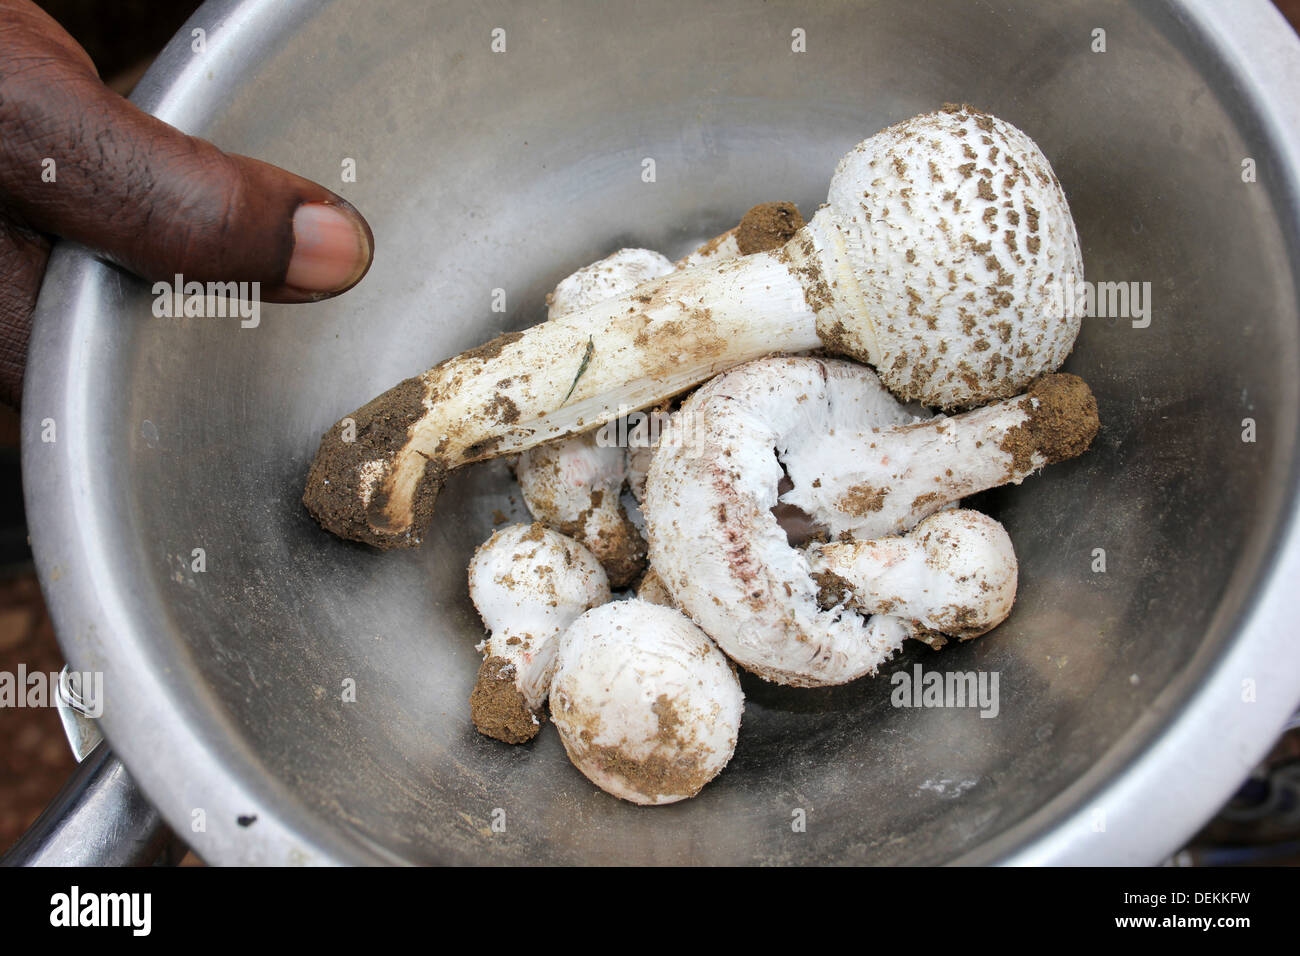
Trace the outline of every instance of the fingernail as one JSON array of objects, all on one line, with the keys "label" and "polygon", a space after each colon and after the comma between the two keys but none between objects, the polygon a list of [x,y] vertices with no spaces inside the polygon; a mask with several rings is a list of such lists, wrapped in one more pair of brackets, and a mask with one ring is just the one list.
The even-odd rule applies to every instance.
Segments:
[{"label": "fingernail", "polygon": [[299,206],[293,217],[294,247],[285,281],[287,285],[309,293],[330,293],[344,290],[356,282],[369,266],[371,251],[365,228],[358,218],[339,206],[323,203],[311,203]]}]

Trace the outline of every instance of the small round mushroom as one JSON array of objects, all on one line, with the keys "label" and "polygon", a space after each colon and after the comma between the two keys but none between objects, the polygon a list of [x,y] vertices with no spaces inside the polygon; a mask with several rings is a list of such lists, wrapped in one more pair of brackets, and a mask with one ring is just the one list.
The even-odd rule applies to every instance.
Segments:
[{"label": "small round mushroom", "polygon": [[585,611],[611,600],[607,578],[597,559],[579,543],[538,523],[511,525],[498,531],[477,549],[469,565],[469,588],[472,601],[491,634],[476,647],[484,656],[471,698],[472,721],[481,733],[507,743],[524,743],[536,735],[553,670],[559,635]]},{"label": "small round mushroom", "polygon": [[[509,333],[409,379],[347,417],[323,436],[302,500],[329,531],[380,547],[417,546],[447,474],[458,467],[598,427],[632,408],[646,408],[734,366],[771,353],[823,348],[871,364],[897,396],[950,410],[1017,395],[1036,377],[1059,366],[1073,346],[1082,316],[1077,302],[1061,290],[1084,276],[1077,237],[1063,190],[1042,153],[1023,131],[976,109],[953,106],[894,125],[858,145],[838,166],[824,207],[780,249],[708,263],[665,276],[521,333]],[[362,493],[362,468],[379,461],[368,497]]]},{"label": "small round mushroom", "polygon": [[1012,542],[1004,527],[993,519],[970,509],[941,511],[921,521],[908,535],[869,540],[813,544],[807,551],[814,579],[819,585],[819,603],[824,607],[846,604],[867,613],[893,615],[933,632],[966,640],[982,635],[1003,622],[1012,610],[1017,588],[1018,566]]},{"label": "small round mushroom", "polygon": [[645,566],[646,543],[621,504],[621,492],[626,480],[626,458],[624,449],[616,446],[603,446],[592,432],[583,435],[536,447],[523,453],[516,467],[516,474],[526,505],[534,518],[584,544],[603,566],[613,588],[623,588],[634,582]]},{"label": "small round mushroom", "polygon": [[735,670],[707,636],[678,611],[635,599],[606,604],[579,617],[562,636],[550,694],[552,719],[575,766],[596,785],[615,796],[642,805],[663,805],[694,796],[725,767],[734,752],[745,700]]},{"label": "small round mushroom", "polygon": [[547,297],[548,321],[554,321],[568,314],[604,300],[619,296],[641,284],[672,272],[675,267],[673,262],[657,252],[640,248],[622,248],[610,255],[578,270],[559,282]]},{"label": "small round mushroom", "polygon": [[[767,359],[733,369],[702,387],[683,405],[660,442],[649,472],[645,508],[652,564],[681,608],[739,664],[770,680],[802,686],[842,683],[873,672],[895,652],[909,628],[894,615],[876,614],[866,618],[853,607],[822,609],[807,555],[792,547],[773,513],[785,463],[795,484],[781,499],[794,499],[811,518],[828,526],[870,527],[876,513],[885,515],[885,529],[859,538],[904,531],[957,497],[1021,478],[1047,463],[1082,453],[1097,430],[1096,407],[1085,384],[1072,376],[1046,376],[1044,386],[1013,402],[948,418],[917,420],[892,398],[871,371],[848,362],[808,358]],[[821,447],[840,444],[846,449],[812,471],[792,468],[791,449],[806,458],[810,435],[827,436]],[[865,455],[882,469],[869,486],[847,485],[831,469],[866,467],[854,455]],[[832,495],[799,495],[806,482],[816,489],[836,483]]]}]

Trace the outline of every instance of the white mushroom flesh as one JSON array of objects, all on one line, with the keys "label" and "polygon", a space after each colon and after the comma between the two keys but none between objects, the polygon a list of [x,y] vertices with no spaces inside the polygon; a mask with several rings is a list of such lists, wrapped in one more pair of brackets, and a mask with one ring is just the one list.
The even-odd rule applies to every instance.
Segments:
[{"label": "white mushroom flesh", "polygon": [[806,555],[792,547],[772,511],[783,471],[778,456],[795,436],[811,431],[846,431],[876,422],[893,424],[916,421],[909,411],[892,398],[869,370],[846,361],[784,357],[752,363],[716,378],[688,399],[661,440],[650,469],[645,506],[652,564],[681,608],[738,663],[768,679],[803,686],[842,683],[874,671],[898,649],[909,628],[885,614],[866,617],[851,608],[823,609],[818,605],[818,592]]},{"label": "white mushroom flesh", "polygon": [[963,497],[1004,484],[1017,484],[1044,465],[1080,454],[1088,446],[1098,427],[1096,404],[1086,384],[1071,374],[1045,375],[1024,395],[950,417],[938,416],[920,424],[818,433],[810,430],[796,435],[783,460],[795,487],[782,494],[781,501],[822,517],[832,537],[850,534],[860,540],[909,530],[926,516]]},{"label": "white mushroom flesh", "polygon": [[583,615],[563,634],[551,690],[551,716],[573,764],[595,784],[615,796],[642,805],[669,804],[695,795],[726,766],[734,751],[745,701],[738,678],[727,659],[702,631],[676,610],[633,599],[605,605]]},{"label": "white mushroom flesh", "polygon": [[638,248],[623,248],[606,257],[578,270],[559,282],[548,298],[548,320],[552,321],[569,313],[622,294],[647,281],[672,272],[675,267],[673,262],[656,251]]},{"label": "white mushroom flesh", "polygon": [[[738,663],[768,679],[795,685],[837,684],[873,672],[894,653],[910,626],[882,613],[866,619],[853,608],[821,608],[807,555],[791,546],[770,510],[777,500],[782,460],[791,465],[790,448],[807,458],[808,435],[829,436],[820,448],[839,443],[852,450],[810,471],[791,470],[794,488],[785,493],[815,520],[830,525],[877,515],[925,517],[956,497],[1024,476],[1043,464],[1081,454],[1097,431],[1096,406],[1085,383],[1071,375],[1047,375],[1017,401],[950,418],[916,421],[886,393],[871,371],[847,362],[790,357],[756,362],[724,374],[696,392],[679,410],[652,461],[645,505],[652,563],[679,605]],[[887,470],[877,484],[822,496],[797,494],[805,487],[833,486],[832,467],[857,467],[857,458],[870,450]],[[873,421],[884,424],[876,448],[854,435]],[[890,474],[898,489],[882,479]]]},{"label": "white mushroom flesh", "polygon": [[[644,569],[645,547],[643,539],[623,509],[619,496],[626,479],[626,450],[617,444],[603,441],[600,430],[539,445],[523,452],[515,468],[526,505],[534,518],[585,544],[599,559],[615,589],[628,586]],[[674,270],[674,264],[658,253],[646,249],[624,248],[564,278],[548,298],[550,320],[555,320],[572,311],[622,293]]]}]

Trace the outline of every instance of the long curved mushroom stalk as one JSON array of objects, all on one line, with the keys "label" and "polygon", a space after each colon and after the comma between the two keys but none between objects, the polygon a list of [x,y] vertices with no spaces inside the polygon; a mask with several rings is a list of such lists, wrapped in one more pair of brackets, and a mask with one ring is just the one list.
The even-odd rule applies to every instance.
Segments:
[{"label": "long curved mushroom stalk", "polygon": [[[791,546],[773,513],[788,448],[804,451],[805,435],[821,433],[846,444],[861,429],[882,426],[878,434],[916,442],[911,458],[899,450],[905,480],[897,490],[881,480],[862,499],[859,515],[914,513],[918,520],[956,498],[1027,474],[1045,463],[1083,452],[1097,428],[1096,409],[1085,384],[1071,376],[1049,376],[1068,398],[1058,402],[1054,386],[1009,403],[952,417],[917,421],[892,399],[871,371],[848,362],[808,358],[761,360],[723,374],[695,392],[675,416],[651,463],[645,507],[651,563],[682,610],[706,631],[734,661],[770,680],[801,686],[839,684],[875,671],[914,630],[905,619],[884,613],[865,617],[852,607],[824,610],[807,555]],[[801,506],[813,519],[828,525],[848,514],[840,496],[801,498]],[[815,473],[791,469],[792,497],[807,483],[815,487],[839,481],[830,469],[852,456],[827,462]],[[874,451],[888,470],[893,445],[879,444]],[[889,503],[898,494],[906,508]]]},{"label": "long curved mushroom stalk", "polygon": [[814,579],[819,585],[819,604],[824,607],[846,604],[866,613],[893,615],[927,631],[966,640],[980,636],[1000,624],[1011,612],[1017,589],[1018,565],[1010,537],[1000,523],[974,510],[963,509],[938,512],[923,520],[906,536],[810,545],[808,555]]},{"label": "long curved mushroom stalk", "polygon": [[583,613],[610,600],[611,594],[605,573],[593,555],[580,544],[538,523],[502,528],[477,549],[469,565],[470,596],[491,634],[477,648],[484,656],[470,700],[473,723],[481,733],[507,743],[521,743],[531,739],[540,729],[542,709],[553,672],[558,638]]},{"label": "long curved mushroom stalk", "polygon": [[1076,457],[1088,448],[1099,427],[1096,401],[1085,381],[1071,374],[1057,373],[1042,376],[1024,395],[950,417],[938,416],[921,424],[795,434],[781,457],[794,486],[779,499],[821,519],[833,538],[848,534],[860,540],[909,530],[926,516],[959,499],[1003,484],[1018,484],[1043,466]]},{"label": "long curved mushroom stalk", "polygon": [[975,109],[954,106],[892,126],[860,144],[839,162],[826,204],[783,248],[687,269],[520,333],[508,333],[405,381],[336,424],[324,435],[309,476],[303,503],[324,527],[341,536],[384,547],[417,545],[447,473],[466,464],[592,429],[630,409],[645,408],[734,366],[767,354],[824,348],[872,364],[897,396],[944,408],[973,405],[1016,394],[1038,375],[1060,366],[1077,336],[1080,314],[1059,288],[1083,277],[1076,232],[1061,186],[1037,146],[1017,128]]},{"label": "long curved mushroom stalk", "polygon": [[633,599],[608,604],[582,615],[562,636],[551,690],[551,716],[573,764],[596,785],[616,796],[641,805],[661,805],[692,797],[724,768],[734,752],[745,700],[735,670],[707,636],[678,611]]}]

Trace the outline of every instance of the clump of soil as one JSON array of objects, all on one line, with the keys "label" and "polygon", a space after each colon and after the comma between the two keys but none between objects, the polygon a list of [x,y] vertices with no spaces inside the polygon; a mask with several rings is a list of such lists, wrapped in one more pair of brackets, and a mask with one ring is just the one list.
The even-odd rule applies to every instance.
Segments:
[{"label": "clump of soil", "polygon": [[[381,516],[388,498],[382,487],[375,488],[367,505],[363,503],[359,487],[362,463],[389,457],[406,442],[411,427],[424,413],[425,383],[413,376],[333,425],[323,436],[308,477],[302,500],[309,513],[327,530],[343,538],[359,541],[381,549],[419,544],[418,533],[411,538],[378,533],[367,518],[372,515]],[[416,530],[428,522],[447,471],[445,463],[429,458],[415,496]]]},{"label": "clump of soil", "polygon": [[740,253],[744,255],[777,249],[786,244],[805,223],[795,204],[782,201],[762,203],[751,208],[741,220],[737,228],[736,238]]},{"label": "clump of soil", "polygon": [[514,684],[515,666],[509,659],[490,655],[480,666],[477,681],[470,697],[471,715],[476,728],[485,735],[510,744],[526,743],[540,731],[540,720],[528,706],[524,696]]},{"label": "clump of soil", "polygon": [[1088,448],[1100,427],[1096,400],[1087,384],[1080,377],[1067,373],[1044,375],[1035,382],[1020,403],[1027,416],[1026,421],[1007,432],[998,447],[1013,457],[1013,467],[1020,472],[1032,469],[1034,454],[1045,456],[1047,463],[1057,463],[1080,455]]}]

